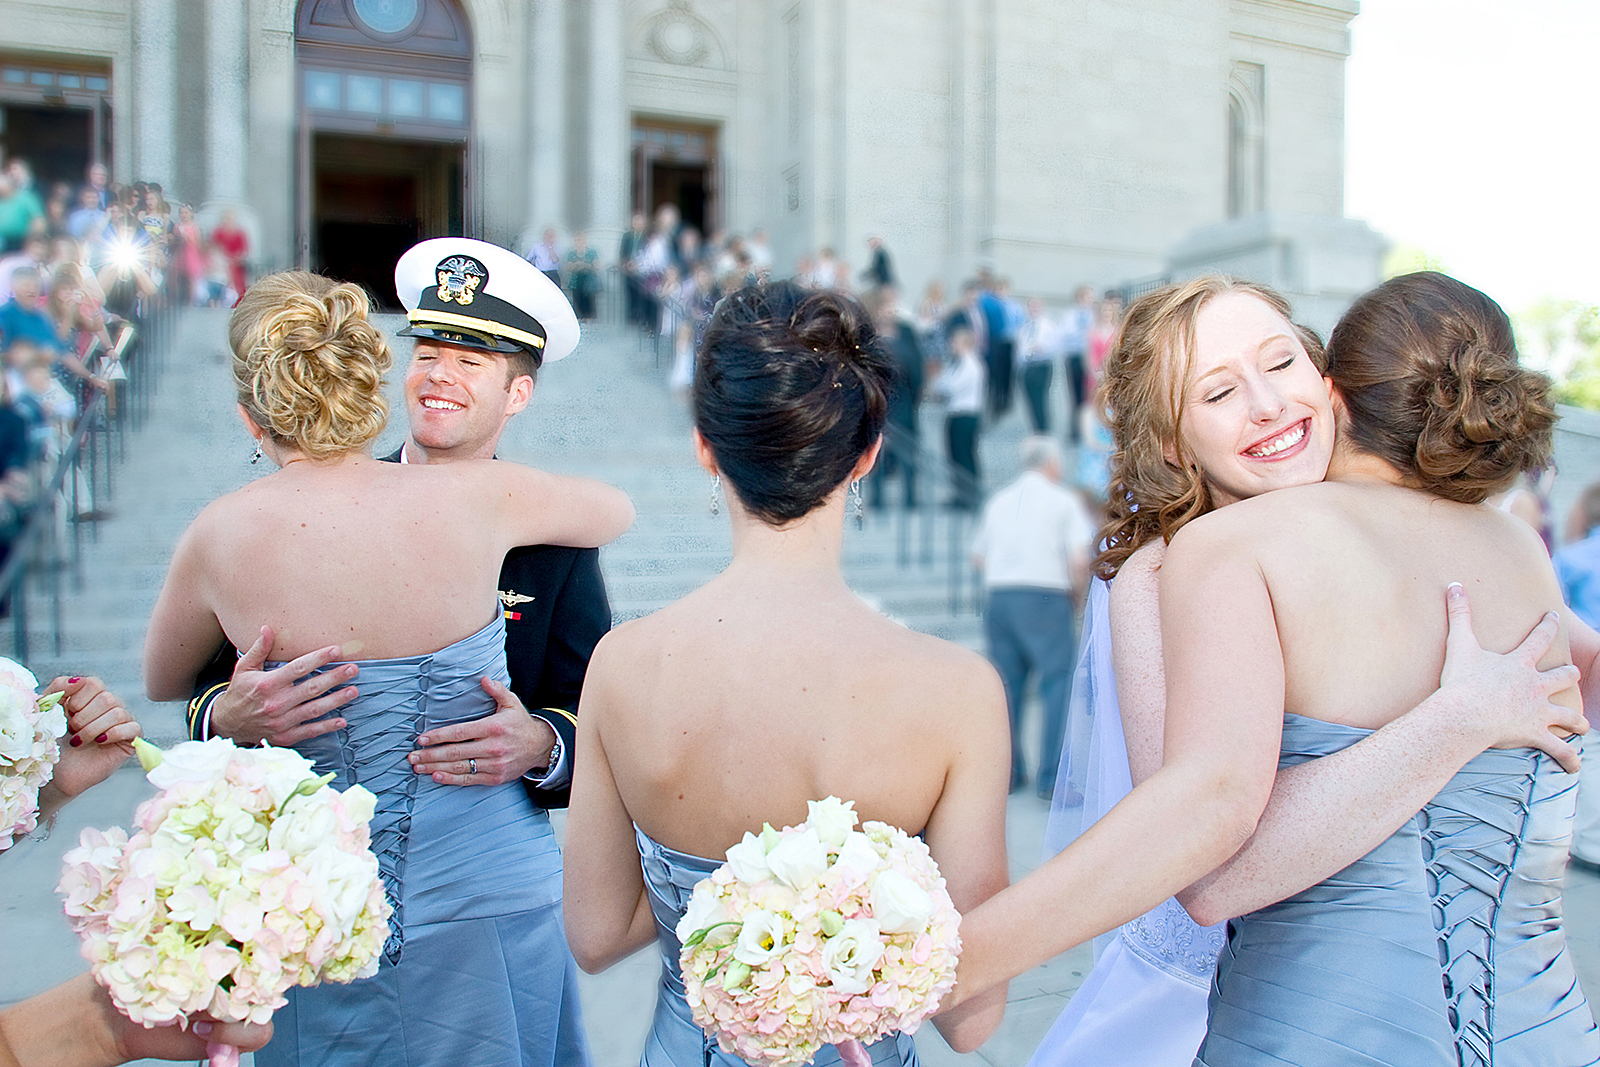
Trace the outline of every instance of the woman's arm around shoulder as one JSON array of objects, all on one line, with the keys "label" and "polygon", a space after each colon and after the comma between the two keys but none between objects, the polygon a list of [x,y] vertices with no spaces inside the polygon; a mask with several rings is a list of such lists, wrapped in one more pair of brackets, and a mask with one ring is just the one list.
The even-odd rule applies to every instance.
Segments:
[{"label": "woman's arm around shoulder", "polygon": [[1577,758],[1573,745],[1550,731],[1581,729],[1579,712],[1549,699],[1573,684],[1578,672],[1568,665],[1540,671],[1536,665],[1558,635],[1557,616],[1549,613],[1517,648],[1504,656],[1482,649],[1473,633],[1467,597],[1459,584],[1449,589],[1447,655],[1440,689],[1410,711],[1343,751],[1279,771],[1267,808],[1249,842],[1221,866],[1177,896],[1197,922],[1209,925],[1265,906],[1324,880],[1375,848],[1421,809],[1467,761],[1490,745],[1541,748],[1570,766]]},{"label": "woman's arm around shoulder", "polygon": [[558,475],[508,461],[485,460],[474,462],[486,490],[497,503],[512,545],[546,544],[595,549],[616,539],[630,527],[636,515],[631,501],[623,490],[592,479]]},{"label": "woman's arm around shoulder", "polygon": [[[932,855],[940,867],[955,907],[964,916],[1009,884],[1005,837],[1006,804],[1009,785],[1010,735],[1003,688],[993,666],[974,653],[963,653],[941,690],[949,695],[939,712],[943,721],[936,735],[948,738],[951,750],[944,788],[930,816],[924,835]],[[935,1016],[933,1021],[946,1041],[958,1052],[971,1052],[994,1034],[1004,1015],[1006,987],[1002,984]]]},{"label": "woman's arm around shoulder", "polygon": [[212,541],[223,501],[217,501],[205,508],[179,540],[149,623],[143,655],[145,685],[148,698],[157,702],[184,699],[191,695],[196,677],[215,654],[225,639],[215,608],[215,593],[211,563]]},{"label": "woman's arm around shoulder", "polygon": [[619,793],[604,743],[630,673],[627,647],[631,626],[625,625],[607,634],[597,645],[587,671],[578,714],[577,741],[563,861],[563,914],[568,944],[578,964],[588,973],[596,973],[651,942],[655,936],[654,921],[643,879],[632,820]]}]

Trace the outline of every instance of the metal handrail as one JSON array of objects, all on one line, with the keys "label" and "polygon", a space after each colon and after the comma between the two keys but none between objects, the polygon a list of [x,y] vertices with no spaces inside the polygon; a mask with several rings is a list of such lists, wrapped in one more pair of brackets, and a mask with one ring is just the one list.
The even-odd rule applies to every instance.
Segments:
[{"label": "metal handrail", "polygon": [[[67,479],[76,468],[78,458],[105,406],[105,393],[99,393],[81,412],[70,440],[58,458],[53,473],[44,484],[21,532],[12,543],[10,556],[0,571],[0,602],[10,597],[14,627],[14,651],[20,662],[27,662],[30,652],[27,619],[27,601],[25,580],[33,571],[46,529],[54,538],[58,525],[57,503]],[[62,654],[62,627],[59,552],[51,559],[54,642],[54,654]],[[94,489],[91,481],[91,510]]]},{"label": "metal handrail", "polygon": [[[897,564],[904,569],[912,562],[913,522],[920,524],[921,542],[920,563],[926,568],[934,565],[936,530],[943,506],[927,492],[927,482],[935,489],[947,488],[952,501],[979,499],[979,484],[970,472],[956,466],[940,453],[923,445],[919,436],[914,436],[900,426],[885,424],[883,451],[916,472],[914,477],[925,485],[915,504],[908,507],[903,498],[895,505],[897,552]],[[944,509],[947,533],[947,579],[950,614],[961,614],[964,588],[971,587],[970,602],[973,612],[981,606],[977,573],[970,563],[968,526],[976,519],[976,511],[958,507]]]},{"label": "metal handrail", "polygon": [[[176,310],[157,301],[144,301],[141,314],[119,336],[116,345],[127,379],[111,383],[111,391],[80,394],[81,409],[72,433],[48,476],[40,479],[41,488],[0,572],[0,602],[9,597],[13,619],[13,656],[25,663],[29,657],[28,597],[30,580],[48,579],[54,655],[63,653],[63,573],[70,569],[77,591],[84,588],[82,540],[85,526],[92,541],[99,540],[99,522],[115,492],[115,465],[127,456],[127,431],[138,428],[149,416],[156,380],[174,333]],[[70,540],[63,540],[64,527],[69,521],[73,529]],[[62,516],[61,504],[66,503],[71,515]],[[79,486],[85,487],[89,498],[85,502]]]}]

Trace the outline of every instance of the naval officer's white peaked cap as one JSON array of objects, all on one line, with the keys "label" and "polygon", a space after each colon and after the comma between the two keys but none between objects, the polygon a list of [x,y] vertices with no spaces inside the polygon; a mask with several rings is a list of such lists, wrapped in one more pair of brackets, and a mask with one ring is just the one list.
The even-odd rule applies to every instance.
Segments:
[{"label": "naval officer's white peaked cap", "polygon": [[451,345],[505,353],[527,350],[540,365],[562,359],[574,350],[580,337],[578,319],[561,289],[528,261],[501,246],[467,238],[445,237],[422,241],[402,254],[395,268],[395,289],[408,314],[409,326],[398,333],[403,336],[430,338]]}]

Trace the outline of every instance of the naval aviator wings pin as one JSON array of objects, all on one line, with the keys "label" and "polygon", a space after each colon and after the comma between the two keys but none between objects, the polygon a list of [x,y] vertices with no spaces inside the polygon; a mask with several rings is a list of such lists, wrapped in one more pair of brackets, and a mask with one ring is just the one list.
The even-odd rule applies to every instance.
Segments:
[{"label": "naval aviator wings pin", "polygon": [[504,618],[510,621],[520,621],[521,612],[514,610],[519,605],[533,601],[535,597],[531,595],[525,595],[512,591],[499,591],[497,595],[504,608]]}]

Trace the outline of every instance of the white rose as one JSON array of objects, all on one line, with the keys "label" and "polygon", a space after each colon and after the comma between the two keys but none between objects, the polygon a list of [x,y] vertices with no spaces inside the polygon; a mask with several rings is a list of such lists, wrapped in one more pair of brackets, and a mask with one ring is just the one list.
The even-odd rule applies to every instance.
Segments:
[{"label": "white rose", "polygon": [[826,848],[814,830],[808,829],[801,832],[786,833],[766,855],[766,862],[775,877],[788,886],[797,890],[815,881],[827,868],[828,862]]},{"label": "white rose", "polygon": [[35,732],[34,726],[21,712],[20,708],[7,708],[0,705],[0,761],[13,764],[31,755]]},{"label": "white rose", "polygon": [[31,696],[37,691],[38,681],[35,675],[17,662],[0,656],[0,684],[7,684]]},{"label": "white rose", "polygon": [[147,779],[158,788],[167,789],[184,782],[208,782],[221,777],[225,772],[228,762],[238,751],[234,743],[221,737],[202,742],[190,741],[181,743],[162,753],[158,764],[147,771]]},{"label": "white rose", "polygon": [[266,786],[274,804],[279,806],[308,780],[314,778],[314,764],[294,749],[266,746],[248,750],[250,757],[264,773]]},{"label": "white rose", "polygon": [[853,809],[853,801],[847,802],[830,795],[822,801],[807,801],[808,812],[806,823],[825,844],[836,847],[842,845],[857,823],[857,816]]},{"label": "white rose", "polygon": [[915,933],[925,930],[933,912],[933,901],[930,895],[907,876],[891,869],[880,873],[874,883],[871,894],[872,913],[880,928],[887,933]]},{"label": "white rose", "polygon": [[768,864],[765,846],[760,838],[747,831],[740,843],[727,850],[726,857],[735,877],[739,882],[749,885],[754,885],[772,876],[772,872]]},{"label": "white rose", "polygon": [[323,844],[334,842],[338,829],[338,821],[333,811],[327,804],[305,797],[298,797],[288,805],[287,810],[273,822],[267,836],[268,847],[285,850],[296,856],[307,854]]},{"label": "white rose", "polygon": [[845,885],[856,885],[863,881],[881,865],[882,858],[870,839],[860,831],[852,831],[846,837],[834,863],[844,876]]},{"label": "white rose", "polygon": [[314,908],[343,931],[351,930],[364,907],[373,879],[377,874],[376,860],[371,854],[355,855],[343,851],[331,844],[325,844],[313,850],[299,864],[304,869],[317,897]]},{"label": "white rose", "polygon": [[884,946],[880,938],[878,925],[872,919],[851,919],[845,921],[839,933],[828,939],[823,946],[823,962],[830,982],[835,989],[847,995],[854,995],[866,992],[874,984],[873,971],[883,956]]},{"label": "white rose", "polygon": [[760,966],[782,951],[783,945],[783,925],[780,917],[770,912],[758,909],[748,913],[744,919],[733,954],[734,958],[751,967]]},{"label": "white rose", "polygon": [[[40,715],[38,721],[37,728],[39,735],[46,739],[57,739],[66,733],[67,725],[66,713],[62,704],[58,701],[47,708]],[[48,748],[48,740],[44,747]]]},{"label": "white rose", "polygon": [[368,823],[375,813],[376,797],[372,792],[359,785],[354,785],[340,793],[347,816],[359,823]]},{"label": "white rose", "polygon": [[[725,903],[714,893],[709,879],[703,879],[697,886],[691,897],[684,915],[676,927],[676,935],[680,943],[685,943],[695,933],[731,920],[731,915]],[[707,939],[715,943],[715,938],[725,932],[732,937],[732,927],[723,927],[707,935]]]}]

